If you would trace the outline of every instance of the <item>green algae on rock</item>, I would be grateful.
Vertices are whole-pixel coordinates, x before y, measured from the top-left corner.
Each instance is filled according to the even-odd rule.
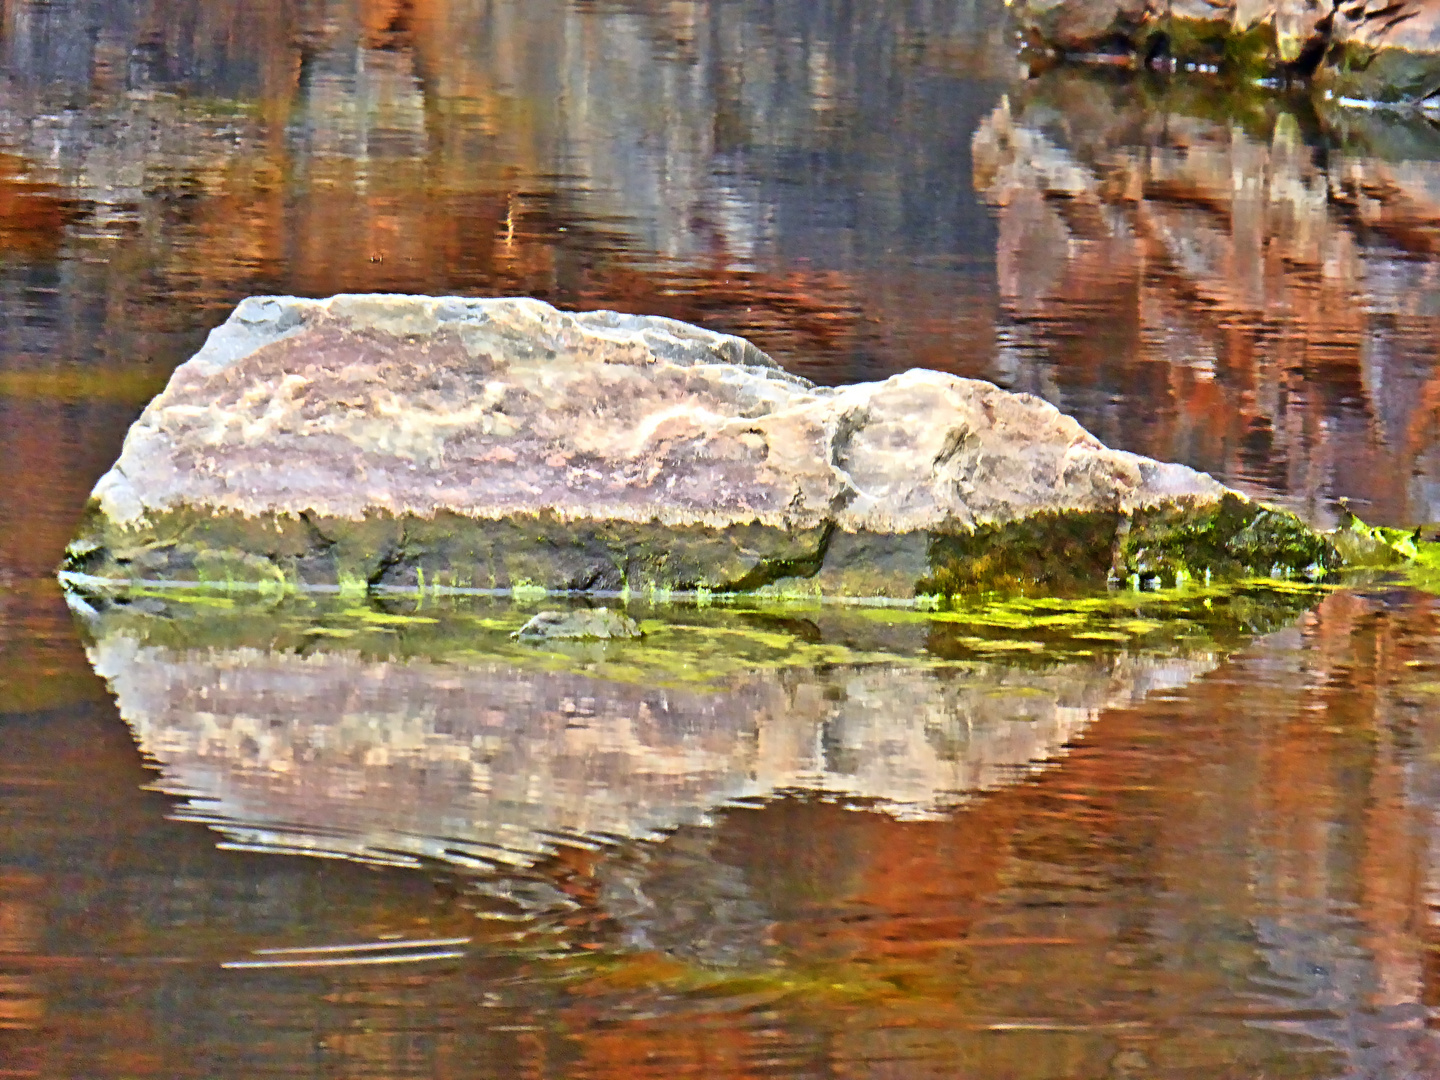
[[[100,591],[154,581],[225,591],[459,591],[819,595],[897,599],[998,588],[1063,592],[1132,580],[1157,586],[1209,575],[1319,576],[1337,565],[1333,547],[1290,515],[1254,504],[1195,470],[1110,449],[1040,398],[933,371],[914,370],[880,382],[827,389],[788,374],[747,341],[665,319],[597,312],[570,314],[531,300],[380,296],[247,299],[132,426],[117,464],[100,480],[62,571],[73,586]]]
[[[1440,593],[1440,544],[1436,538],[1436,526],[1432,524],[1409,529],[1369,525],[1346,509],[1343,524],[1329,535],[1348,568],[1357,571],[1398,571],[1405,583],[1427,592]]]

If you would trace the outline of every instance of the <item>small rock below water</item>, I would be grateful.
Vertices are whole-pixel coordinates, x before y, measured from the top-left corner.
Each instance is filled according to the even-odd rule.
[[[533,642],[551,640],[600,640],[641,638],[643,634],[636,622],[625,614],[602,607],[597,609],[580,609],[566,612],[551,610],[539,612],[511,636],[522,642]]]

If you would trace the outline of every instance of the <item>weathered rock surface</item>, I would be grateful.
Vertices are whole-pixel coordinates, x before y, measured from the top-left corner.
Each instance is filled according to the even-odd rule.
[[[95,487],[90,513],[64,567],[74,582],[162,580],[219,586],[379,588],[805,590],[850,595],[900,597],[994,586],[1091,587],[1117,576],[1167,580],[1199,573],[1314,572],[1334,562],[1333,548],[1290,515],[1260,508],[1191,469],[1109,449],[1041,399],[932,371],[916,370],[879,382],[826,390],[786,373],[746,341],[672,321],[602,312],[568,315],[535,300],[340,295],[325,301],[262,297],[245,301],[147,408],[127,437],[120,459]]]
[[[1341,95],[1388,102],[1417,102],[1433,95],[1440,84],[1440,2],[1430,0],[1261,0],[1175,0],[1013,0],[1013,6],[1030,45],[1063,58],[1130,60],[1135,66],[1180,67],[1197,64],[1239,76],[1312,76]]]

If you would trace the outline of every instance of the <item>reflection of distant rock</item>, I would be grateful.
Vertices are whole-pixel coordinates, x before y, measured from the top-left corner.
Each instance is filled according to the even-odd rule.
[[[242,647],[186,650],[150,645],[123,631],[102,636],[90,652],[143,751],[161,765],[161,788],[190,798],[185,814],[210,823],[235,842],[269,848],[408,861],[420,857],[468,865],[523,864],[545,853],[555,836],[648,837],[697,821],[724,802],[797,788],[875,801],[899,816],[928,816],[972,793],[1002,785],[1060,751],[1103,708],[1188,681],[1214,665],[1209,654],[1164,659],[1125,657],[1028,669],[991,662],[931,669],[907,662],[751,671],[714,688],[663,687],[482,657],[458,662],[368,658],[342,648],[296,653]]]
[[[1375,518],[1404,523],[1440,517],[1431,465],[1421,456],[1433,440],[1440,386],[1431,379],[1435,341],[1431,254],[1440,248],[1440,174],[1433,135],[1394,117],[1340,115],[1318,132],[1319,120],[1262,99],[1219,101],[1182,86],[1153,99],[1132,87],[1056,71],[997,109],[975,134],[976,186],[999,212],[998,278],[1009,324],[1001,333],[1010,386],[1036,391],[1075,415],[1107,443],[1197,466],[1253,492],[1300,500],[1347,494]],[[1141,418],[1127,403],[1139,392],[1151,406]],[[1312,520],[1324,517],[1324,506],[1296,506]]]
[[[998,0],[878,1],[866,5],[670,2],[579,4],[564,0],[435,0],[297,5],[224,0],[7,0],[0,12],[0,141],[25,158],[35,180],[70,186],[81,212],[63,236],[120,243],[147,274],[124,275],[124,285],[189,330],[263,281],[306,296],[351,290],[541,295],[577,307],[604,304],[715,322],[764,337],[766,345],[836,382],[868,366],[889,373],[915,365],[916,351],[895,342],[920,331],[929,367],[955,367],[954,347],[912,324],[917,296],[948,319],[956,292],[986,291],[977,269],[926,271],[897,282],[900,252],[946,268],[957,253],[988,259],[989,222],[969,191],[966,136],[995,97],[986,80],[1012,63]],[[149,322],[93,305],[98,343]],[[961,305],[969,356],[990,306]],[[76,285],[67,277],[53,318],[69,326]],[[175,356],[184,350],[143,343],[116,353]],[[76,350],[71,340],[35,351]],[[879,317],[893,303],[904,320]]]
[[[291,134],[297,153],[303,157],[347,157],[362,167],[370,158],[399,159],[424,157],[428,145],[425,127],[425,105],[421,85],[408,55],[376,49],[357,49],[324,58],[325,63],[313,63],[300,87],[301,113],[291,124]]]

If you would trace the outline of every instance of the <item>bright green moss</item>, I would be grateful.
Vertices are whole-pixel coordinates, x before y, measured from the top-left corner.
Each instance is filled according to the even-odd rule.
[[[1401,529],[1369,525],[1348,513],[1346,522],[1331,534],[1337,547],[1344,557],[1347,569],[1357,573],[1376,571],[1400,575],[1407,583],[1429,592],[1440,593],[1440,542],[1424,538],[1424,529]]]
[[[292,594],[279,600],[241,591],[221,597],[200,589],[136,587],[120,598],[92,596],[91,634],[127,633],[153,644],[179,649],[249,647],[282,652],[338,648],[378,657],[460,662],[499,660],[525,668],[583,670],[600,678],[660,685],[717,685],[765,669],[884,663],[940,669],[1003,657],[1007,663],[1040,666],[1092,657],[1097,649],[1151,652],[1227,651],[1254,634],[1282,627],[1323,595],[1323,589],[1265,580],[1202,588],[1111,593],[1077,598],[970,597],[929,612],[908,608],[799,604],[753,598],[710,598],[706,604],[630,602],[624,609],[642,625],[644,641],[520,644],[509,638],[534,612],[534,606],[496,597],[373,598],[361,604],[334,596]],[[548,602],[561,607],[574,602],[551,597]]]

